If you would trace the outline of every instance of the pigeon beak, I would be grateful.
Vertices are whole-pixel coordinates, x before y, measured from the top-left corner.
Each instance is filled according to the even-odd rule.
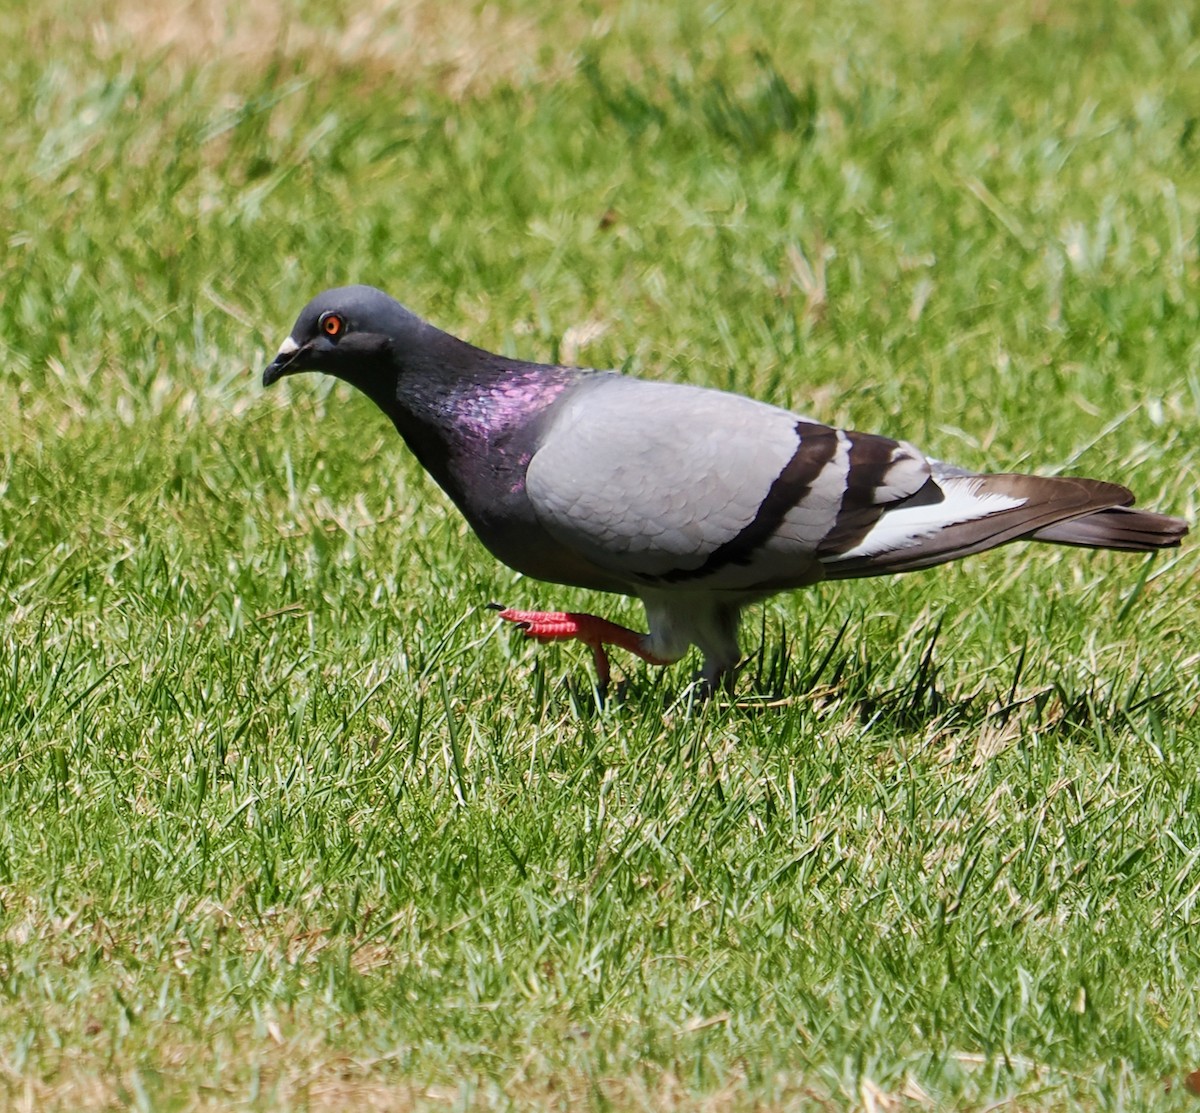
[[[276,357],[264,371],[262,379],[264,388],[269,386],[289,373],[300,368],[294,367],[302,350],[301,346],[290,336],[283,341]]]

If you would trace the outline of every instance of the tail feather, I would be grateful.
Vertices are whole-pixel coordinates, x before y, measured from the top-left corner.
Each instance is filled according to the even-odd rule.
[[[1125,506],[1120,506],[1097,511],[1041,529],[1029,537],[1035,540],[1082,547],[1128,551],[1154,551],[1162,548],[1177,547],[1188,530],[1187,523],[1180,519],[1154,512]]]
[[[1147,511],[1129,509],[1134,495],[1123,486],[1085,478],[1031,476],[1014,474],[972,475],[946,469],[934,475],[944,496],[940,503],[889,509],[858,545],[844,553],[822,558],[827,578],[838,579],[911,571],[938,565],[1016,540],[1033,539],[1078,546],[1143,551],[1178,545],[1188,526],[1182,520]]]

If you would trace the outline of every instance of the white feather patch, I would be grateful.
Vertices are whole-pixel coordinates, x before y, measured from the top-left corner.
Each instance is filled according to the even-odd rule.
[[[840,560],[872,556],[905,548],[948,527],[983,518],[1002,511],[1022,506],[1028,500],[993,492],[979,493],[980,481],[954,478],[941,483],[946,498],[938,504],[902,507],[886,512],[857,546],[836,556],[823,558],[827,564]]]

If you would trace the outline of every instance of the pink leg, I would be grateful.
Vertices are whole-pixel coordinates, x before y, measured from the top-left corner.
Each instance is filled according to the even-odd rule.
[[[569,639],[578,640],[591,647],[600,684],[606,687],[610,679],[610,667],[605,645],[613,645],[631,652],[653,665],[660,666],[670,663],[648,652],[644,647],[646,635],[590,614],[571,612],[554,612],[520,611],[493,604],[501,619],[513,623],[529,637],[542,641]]]

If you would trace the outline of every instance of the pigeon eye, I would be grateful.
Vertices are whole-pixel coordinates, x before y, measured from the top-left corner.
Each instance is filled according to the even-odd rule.
[[[345,322],[342,316],[333,312],[327,312],[321,316],[319,323],[319,327],[324,334],[332,338],[338,337],[345,330]]]

